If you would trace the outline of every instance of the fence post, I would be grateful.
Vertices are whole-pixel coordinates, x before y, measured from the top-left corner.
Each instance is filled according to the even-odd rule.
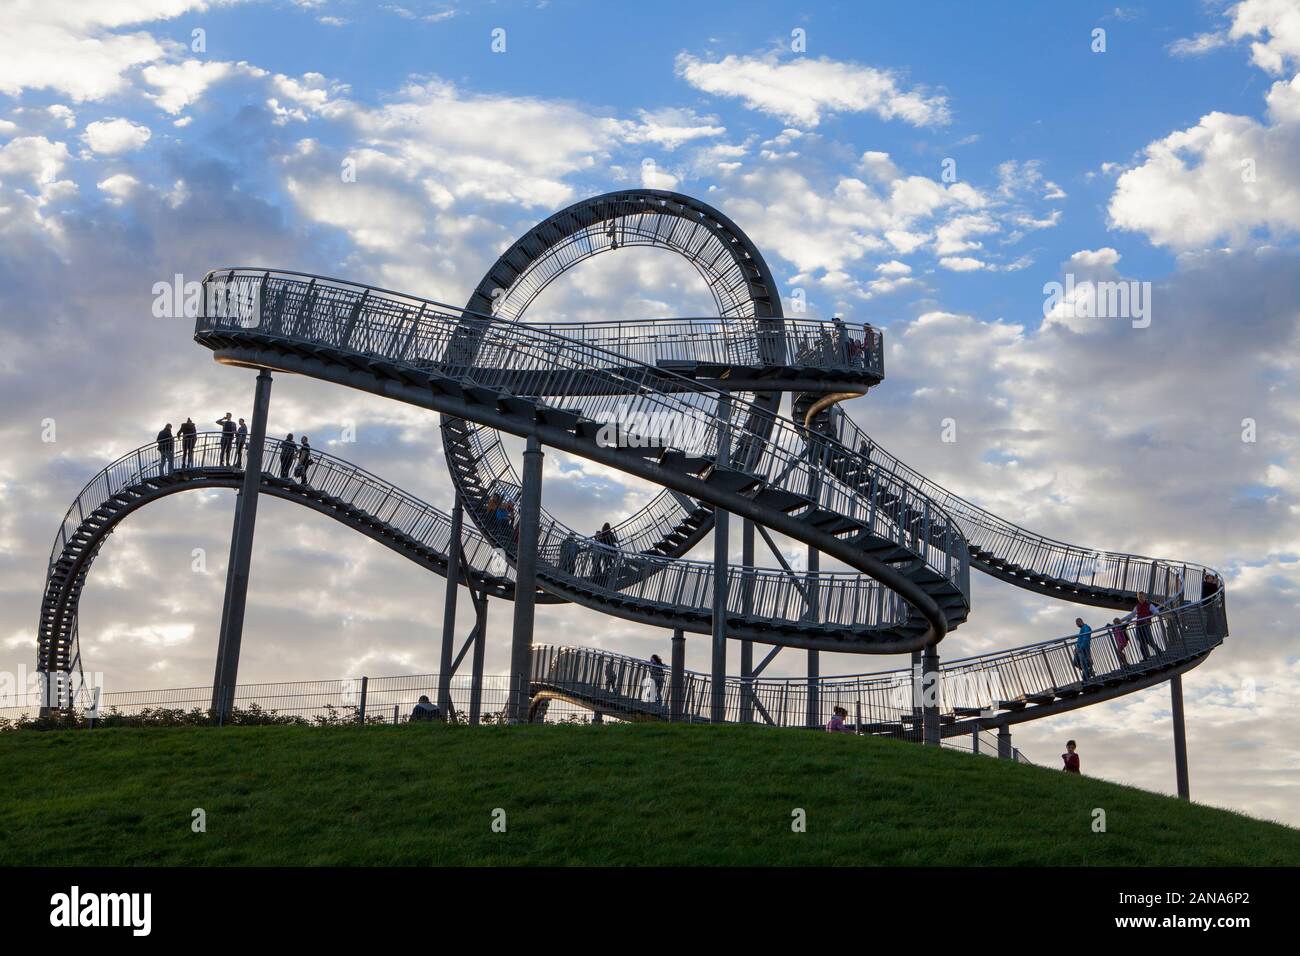
[[[399,705],[394,704],[393,711],[393,724],[396,725],[399,723]]]
[[[861,701],[860,699],[855,702],[855,732],[858,736],[862,734],[862,712]]]
[[[367,691],[368,687],[368,677],[363,675],[361,682],[361,686],[359,710],[359,722],[364,725],[366,718]]]

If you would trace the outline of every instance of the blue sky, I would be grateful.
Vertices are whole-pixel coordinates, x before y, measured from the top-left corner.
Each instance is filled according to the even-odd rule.
[[[0,380],[7,416],[0,426],[0,668],[30,662],[45,557],[60,514],[91,473],[186,413],[203,423],[248,403],[252,376],[217,366],[192,343],[190,322],[151,318],[153,284],[235,263],[318,271],[460,303],[509,241],[562,205],[631,185],[676,189],[713,203],[758,242],[787,298],[802,288],[814,316],[837,311],[885,330],[887,381],[849,410],[880,443],[920,470],[1022,526],[1087,546],[1203,561],[1226,571],[1234,638],[1187,679],[1194,790],[1216,802],[1295,820],[1299,754],[1285,719],[1300,703],[1296,626],[1300,603],[1300,428],[1296,355],[1300,345],[1300,10],[1295,0],[1167,4],[1018,3],[832,4],[364,3],[347,0],[11,0],[0,13]],[[429,581],[381,549],[272,501],[261,516],[242,675],[254,681],[431,671]],[[83,601],[82,632],[90,662],[114,688],[200,685],[210,678],[231,500],[217,492],[146,508],[115,532]],[[451,495],[431,417],[393,403],[282,375],[272,405],[272,431],[300,431],[444,508]],[[636,251],[593,260],[546,291],[530,314],[577,319],[674,315],[708,308],[686,265]],[[1155,690],[1022,730],[1024,750],[1056,754],[1060,736],[1086,737],[1095,773],[1168,790],[1168,695]],[[1068,634],[1078,609],[979,579],[971,620],[944,641],[948,658]],[[637,510],[650,492],[624,476],[550,453],[546,506],[577,525]],[[1061,311],[1044,319],[1044,285],[1070,276],[1153,283],[1151,327]],[[666,650],[654,629],[563,606],[539,612],[539,640],[587,642],[645,656]],[[890,665],[836,654],[823,674]],[[214,555],[206,574],[178,573],[196,546]],[[489,647],[488,669],[505,670],[505,627]],[[769,673],[801,674],[802,661],[785,653]],[[337,445],[343,422],[356,425],[356,447]],[[940,423],[952,418],[960,440],[940,442]]]
[[[645,108],[684,108],[715,119],[731,141],[769,138],[787,125],[780,117],[751,109],[734,97],[708,95],[685,80],[675,66],[679,54],[708,59],[766,55],[786,64],[801,58],[790,50],[793,29],[806,31],[806,58],[861,64],[897,73],[901,85],[945,98],[951,121],[920,127],[867,112],[824,110],[814,131],[845,150],[886,152],[908,174],[939,178],[944,159],[955,159],[958,178],[985,190],[997,183],[999,165],[1029,155],[1064,195],[1038,209],[1060,213],[1056,227],[1034,230],[1005,250],[1008,258],[1026,257],[1035,266],[1006,273],[955,273],[940,268],[929,277],[939,300],[952,295],[983,316],[1021,315],[1041,301],[1044,274],[1080,248],[1114,247],[1129,274],[1155,280],[1173,269],[1174,255],[1137,232],[1112,227],[1106,209],[1115,179],[1100,172],[1104,164],[1126,165],[1150,142],[1153,129],[1186,127],[1211,110],[1259,117],[1269,77],[1248,65],[1248,52],[1239,43],[1197,56],[1173,55],[1172,44],[1222,27],[1223,9],[1211,4],[1116,7],[1112,4],[938,3],[922,8],[896,4],[746,4],[743,13],[696,4],[624,5],[614,17],[586,3],[390,4],[275,2],[221,5],[156,23],[153,35],[188,47],[195,25],[206,31],[207,52],[199,60],[244,61],[290,77],[315,72],[348,87],[347,98],[374,109],[389,101],[410,77],[438,77],[469,93],[568,101],[598,115],[627,117]],[[232,83],[210,88],[185,129],[157,129],[143,157],[161,178],[178,150],[238,161],[233,173],[241,187],[272,196],[277,190],[261,140],[245,141],[230,118],[249,91]],[[914,312],[918,303],[899,296],[854,310],[868,320]],[[142,102],[102,111],[148,125],[159,111]],[[598,169],[572,180],[592,192],[610,185]],[[321,143],[347,149],[347,130],[319,131]],[[641,156],[672,167],[675,152],[647,146]],[[705,172],[682,180],[698,192],[717,184]],[[59,92],[34,91],[24,103],[60,103]],[[506,30],[506,53],[491,52],[491,30]],[[1095,28],[1106,30],[1106,52],[1092,51]],[[89,165],[71,178],[86,186],[98,170]]]

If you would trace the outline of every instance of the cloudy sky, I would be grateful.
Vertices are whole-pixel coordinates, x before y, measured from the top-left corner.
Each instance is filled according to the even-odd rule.
[[[840,313],[886,330],[887,381],[850,411],[884,446],[949,487],[1032,529],[1085,545],[1204,562],[1225,571],[1233,638],[1186,679],[1192,795],[1206,801],[1300,824],[1300,750],[1291,723],[1300,698],[1296,616],[1300,593],[1300,453],[1295,388],[1300,265],[1300,4],[1295,0],[1161,4],[862,4],[624,5],[577,1],[371,4],[348,0],[7,0],[0,28],[0,670],[31,667],[45,562],[61,516],[84,482],[108,460],[147,441],[165,421],[249,414],[253,373],[219,367],[191,341],[192,323],[153,315],[154,283],[238,263],[317,271],[460,303],[512,238],[565,203],[612,189],[642,185],[699,195],[735,220],[764,250],[790,307],[798,289],[813,317]],[[436,668],[443,584],[373,543],[287,503],[261,505],[241,677],[251,681],[426,673]],[[169,498],[129,518],[103,550],[82,602],[85,663],[113,690],[203,685],[211,679],[234,495],[198,492]],[[269,429],[299,432],[445,508],[451,501],[434,414],[284,375],[275,384]],[[1017,729],[1016,741],[1035,761],[1055,767],[1065,737],[1078,738],[1086,772],[1169,792],[1174,787],[1168,696],[1166,687]],[[704,313],[709,296],[687,264],[645,249],[587,262],[542,294],[528,318],[630,318]],[[971,618],[941,645],[947,659],[1068,633],[1078,609],[978,578]],[[652,490],[579,460],[547,454],[545,505],[580,528],[635,511]],[[538,640],[598,645],[640,655],[667,651],[667,633],[570,607],[545,607],[538,614]],[[1045,306],[1046,285],[1069,277],[1150,282],[1150,324]],[[493,606],[488,670],[507,670],[509,606]],[[869,671],[902,662],[824,654],[822,673]],[[786,650],[768,673],[802,674],[802,655]],[[687,663],[707,667],[705,644],[692,640]],[[941,441],[945,419],[955,422],[957,442]]]

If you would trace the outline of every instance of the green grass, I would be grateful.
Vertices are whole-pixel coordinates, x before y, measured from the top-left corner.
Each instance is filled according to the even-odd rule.
[[[260,727],[137,729],[0,733],[0,865],[580,864],[1191,865],[1294,864],[1300,860],[1300,830],[1084,777],[886,740],[755,728],[542,726],[475,728],[412,725],[332,728]],[[191,832],[192,809],[206,810],[207,833]],[[791,832],[793,809],[806,810],[807,832]],[[493,809],[506,810],[506,833],[491,831]],[[1105,809],[1107,833],[1092,832],[1094,808]]]

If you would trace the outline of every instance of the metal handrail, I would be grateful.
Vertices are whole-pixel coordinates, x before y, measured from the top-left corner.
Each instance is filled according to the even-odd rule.
[[[507,322],[457,310],[447,313],[428,301],[334,280],[288,278],[279,272],[223,270],[205,276],[205,313],[196,324],[196,334],[207,330],[256,328],[260,335],[310,342],[423,367],[452,370],[462,382],[492,388],[518,381],[521,374],[544,376],[560,408],[573,407],[593,420],[616,420],[621,409],[672,415],[692,429],[689,440],[671,444],[688,455],[717,456],[716,409],[729,401],[741,421],[770,418],[770,438],[733,423],[736,451],[732,460],[771,487],[794,491],[823,509],[853,518],[878,537],[904,548],[968,596],[968,556],[964,539],[938,504],[832,439],[811,438],[791,424],[711,386],[680,377],[673,392],[659,390],[663,377],[674,373],[526,324]],[[832,459],[872,477],[869,494],[826,475],[820,464]]]
[[[1093,634],[1091,662],[1096,676],[1085,681],[1070,660],[1078,635],[1062,637],[940,665],[937,704],[940,714],[955,721],[964,719],[969,727],[977,718],[970,712],[979,711],[986,717],[1008,705],[1030,707],[1040,699],[1069,697],[1089,687],[1139,685],[1153,669],[1175,667],[1202,656],[1222,642],[1226,633],[1222,592],[1208,599],[1167,610],[1150,618],[1150,653],[1139,658],[1143,650],[1134,625],[1129,625],[1130,640],[1120,653],[1113,628],[1100,628]],[[916,699],[918,676],[910,668],[871,673],[827,676],[814,681],[818,701],[816,727],[826,723],[837,704],[862,717],[863,724],[891,732],[913,723],[922,706]],[[554,671],[556,660],[582,660],[590,672],[603,675],[608,662],[619,681],[602,689],[610,711],[632,698],[644,699],[645,681],[654,667],[645,660],[604,650],[540,645],[534,647],[533,681],[570,685],[581,683],[572,671]],[[747,699],[758,701],[751,722],[762,722],[757,713],[784,714],[783,720],[807,727],[806,713],[810,683],[805,677],[726,677],[727,722],[739,720],[739,710]],[[685,696],[702,705],[686,712],[684,720],[709,721],[711,674],[684,669]],[[1055,656],[1056,667],[1042,665],[1048,651]]]
[[[802,576],[796,583],[782,570],[730,568],[730,612],[751,620],[776,620],[835,630],[893,625],[907,618],[902,599],[875,581],[852,572],[829,572]],[[573,587],[585,582],[628,601],[676,613],[679,619],[709,613],[713,571],[712,562],[646,555],[636,558],[641,564],[658,564],[660,569],[632,577],[624,573],[627,556],[590,539],[574,539],[578,549],[572,570],[564,572],[561,549],[565,546],[553,527],[547,529],[542,550],[552,566],[542,572]],[[388,527],[445,556],[449,548],[451,519],[445,512],[339,456],[313,448],[307,479],[312,488],[380,518]],[[56,568],[77,528],[113,498],[165,474],[225,470],[238,475],[243,469],[225,463],[223,433],[207,431],[195,435],[191,466],[185,467],[182,439],[173,436],[173,467],[165,471],[157,440],[115,459],[88,482],[69,509],[54,543],[47,573],[47,592]],[[470,568],[482,576],[514,581],[513,566],[497,562],[498,546],[468,523],[463,528],[462,551]],[[273,477],[281,472],[281,439],[265,439],[262,474]],[[815,588],[821,613],[814,620],[807,615],[805,594]]]
[[[1222,575],[1207,566],[1127,553],[1098,550],[1070,544],[1028,530],[995,515],[936,483],[879,446],[847,415],[838,419],[838,440],[860,450],[864,448],[876,464],[928,493],[953,515],[976,553],[972,559],[984,570],[989,570],[980,552],[1024,570],[1068,584],[1135,595],[1140,591],[1166,599],[1178,594],[1199,597],[1206,572],[1213,572],[1221,583]]]

